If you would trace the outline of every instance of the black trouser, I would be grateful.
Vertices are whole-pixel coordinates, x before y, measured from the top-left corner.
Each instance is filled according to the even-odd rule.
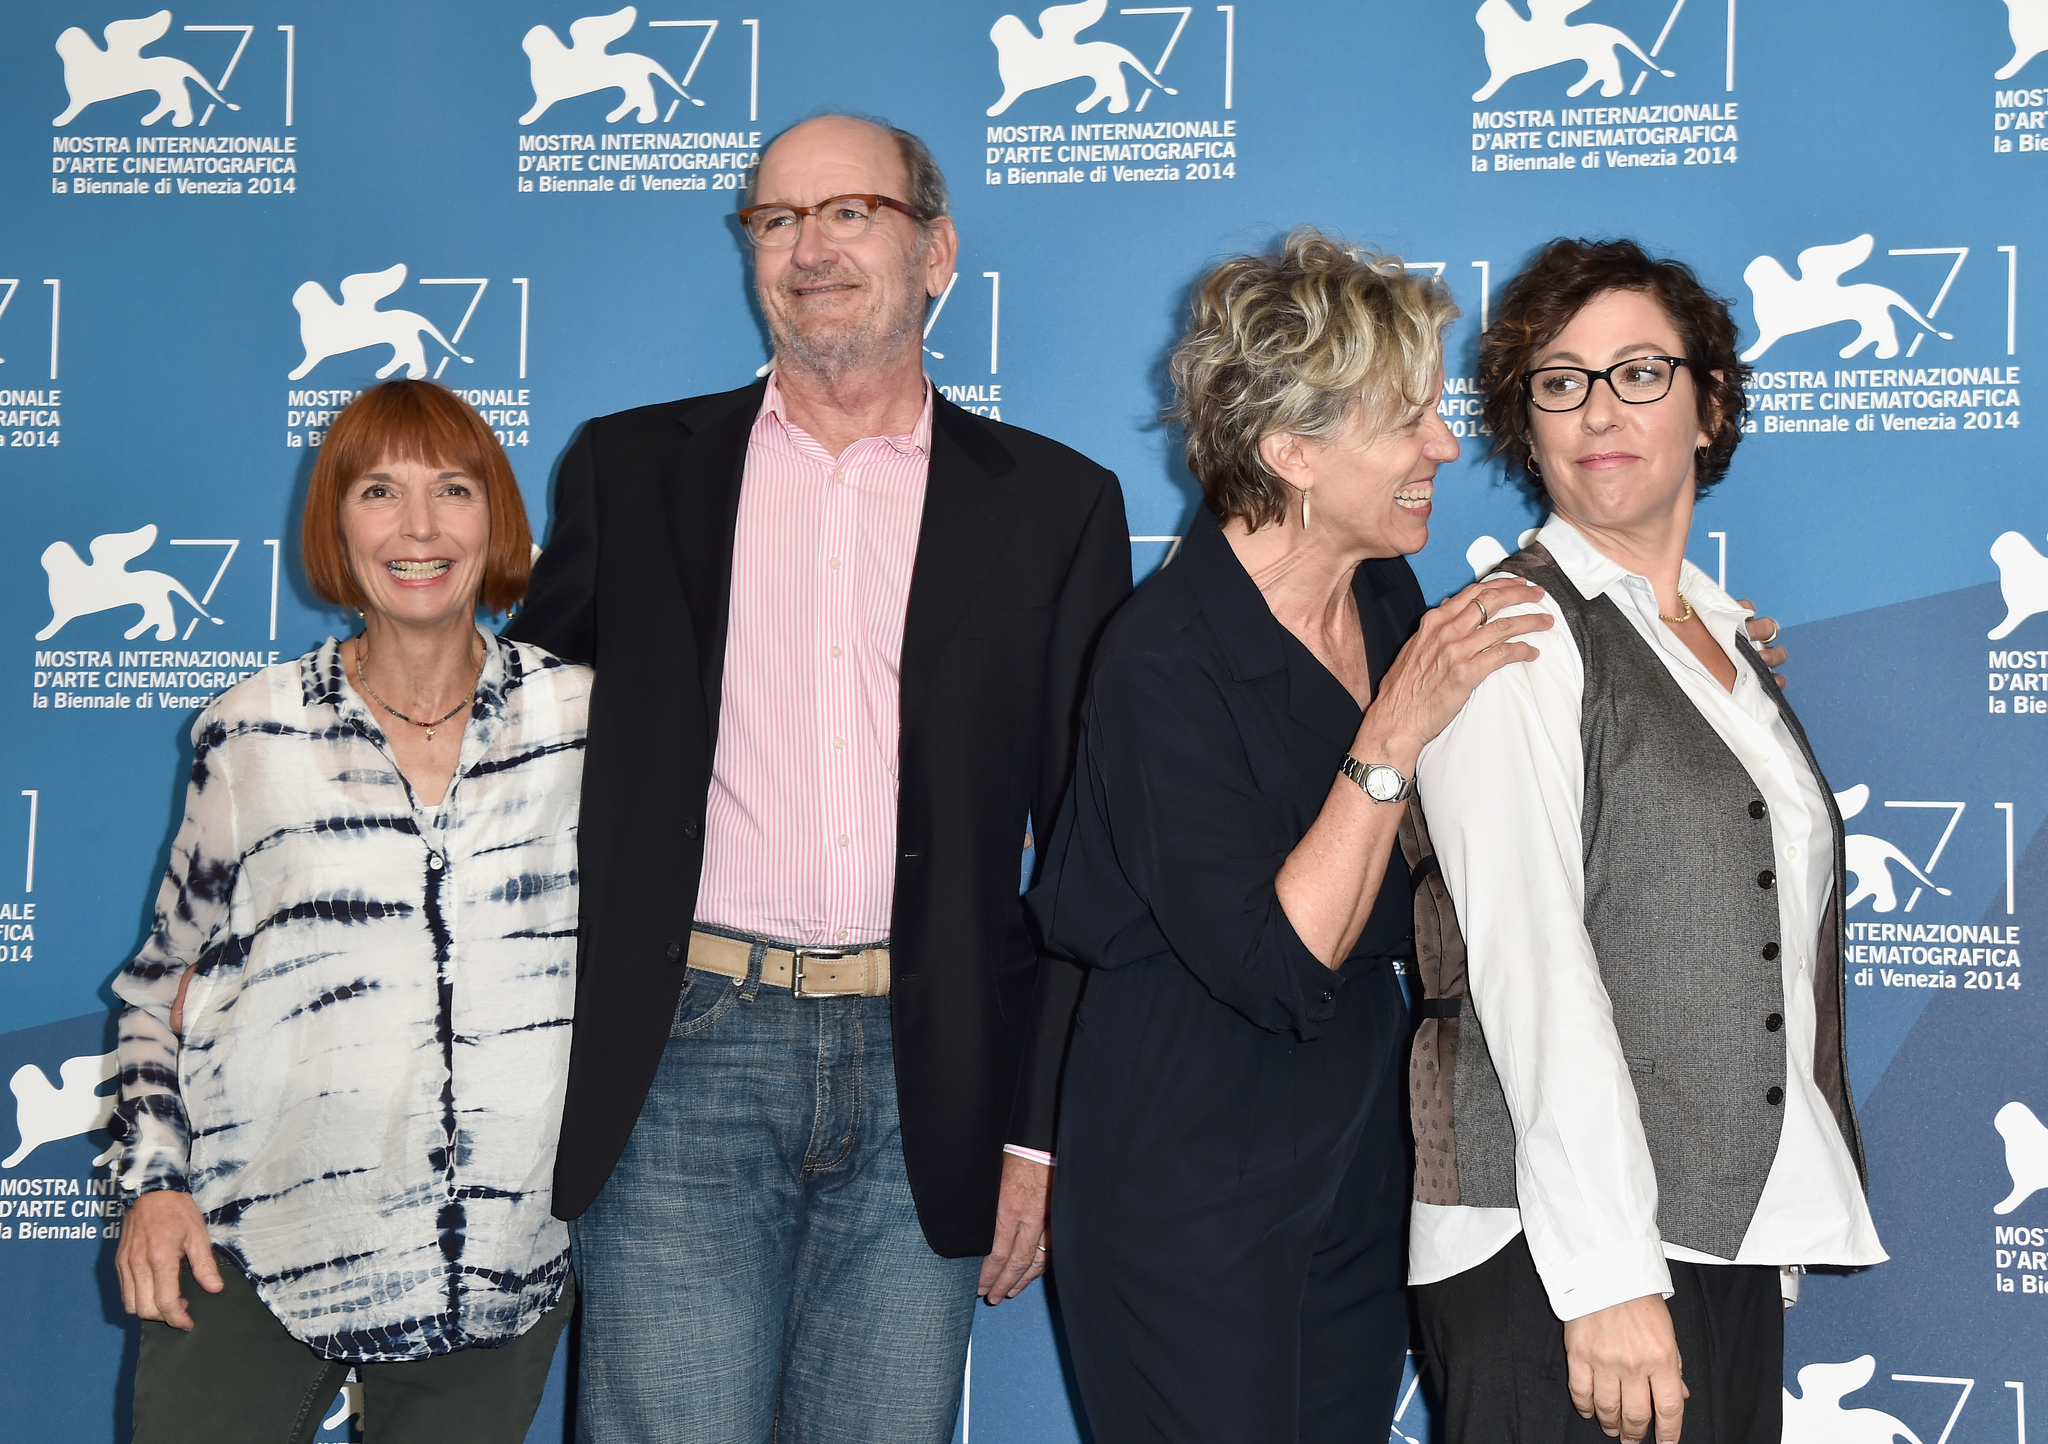
[[[1403,1275],[1408,1167],[1399,1114],[1407,1011],[1387,962],[1349,964],[1342,1012],[1313,1043],[1257,1029],[1188,980],[1178,964],[1093,973],[1067,1072],[1060,1127],[1060,1177],[1054,1196],[1055,1284],[1083,1403],[1096,1444],[1385,1444],[1408,1340]]]
[[[1606,1444],[1598,1421],[1582,1418],[1570,1399],[1563,1334],[1522,1235],[1491,1258],[1459,1275],[1414,1289],[1423,1337],[1426,1373],[1443,1412],[1445,1444]],[[1778,1444],[1782,1433],[1783,1305],[1777,1268],[1672,1261],[1668,1264],[1674,1291],[1669,1306],[1689,1397],[1683,1415],[1683,1444]]]
[[[224,1290],[214,1295],[197,1286],[186,1263],[180,1282],[194,1325],[188,1333],[161,1322],[144,1321],[136,1374],[134,1408],[136,1444],[311,1444],[351,1365],[323,1358],[291,1335],[262,1301],[236,1263],[216,1249]],[[381,1444],[447,1444],[522,1444],[538,1406],[559,1335],[574,1309],[574,1276],[565,1283],[561,1301],[522,1336],[498,1348],[474,1348],[414,1361],[355,1365],[362,1386],[364,1436]]]

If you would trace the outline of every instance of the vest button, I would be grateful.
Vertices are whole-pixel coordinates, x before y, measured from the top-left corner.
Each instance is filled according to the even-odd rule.
[[[1767,1031],[1776,1032],[1783,1026],[1783,1019],[1781,1014],[1774,1012],[1765,1017],[1764,1025]]]
[[[1767,1090],[1765,1097],[1768,1104],[1775,1106],[1782,1104],[1784,1093],[1783,1087],[1774,1086]]]
[[[1762,956],[1766,961],[1775,961],[1780,955],[1780,945],[1774,941],[1766,943],[1761,950]]]
[[[666,946],[666,956],[672,963],[680,960],[683,955],[683,949],[680,942],[672,941]]]
[[[1774,885],[1775,875],[1771,869],[1765,869],[1758,874],[1757,881],[1760,888],[1769,889]]]
[[[1751,801],[1748,805],[1748,814],[1753,819],[1763,819],[1767,813],[1766,805],[1761,799]]]

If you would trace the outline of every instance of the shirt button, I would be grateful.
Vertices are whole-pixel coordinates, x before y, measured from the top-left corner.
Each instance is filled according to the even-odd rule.
[[[1765,1017],[1764,1024],[1767,1031],[1774,1032],[1780,1030],[1783,1025],[1783,1019],[1781,1014],[1774,1012]]]
[[[833,483],[842,483],[845,479],[843,471],[836,469],[831,472],[831,479]]]
[[[842,653],[841,647],[837,645],[830,646],[830,656],[835,659],[841,657]]]
[[[837,930],[835,935],[836,939],[841,941],[845,940],[848,934],[848,929],[842,927]]]
[[[1798,857],[1798,850],[1797,846],[1788,844],[1785,850],[1785,855],[1788,861],[1796,861]]]
[[[1782,1103],[1784,1096],[1784,1088],[1774,1085],[1766,1091],[1765,1098],[1767,1103],[1776,1107]]]
[[[836,750],[843,750],[845,745],[844,738],[835,736],[833,739],[833,745]]]
[[[1748,814],[1753,819],[1763,819],[1767,813],[1766,805],[1761,799],[1751,801],[1748,805]]]
[[[1775,873],[1767,868],[1758,874],[1757,881],[1760,888],[1768,889],[1773,886],[1775,879]]]
[[[835,556],[828,559],[828,568],[836,570],[841,567],[840,559]]]
[[[431,870],[440,871],[444,866],[444,860],[439,854],[430,854],[428,865]]]
[[[837,838],[837,844],[842,847],[846,847],[849,843],[849,837],[845,834],[840,834]]]

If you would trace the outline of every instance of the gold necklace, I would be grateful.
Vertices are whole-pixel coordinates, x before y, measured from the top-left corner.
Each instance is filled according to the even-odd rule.
[[[393,717],[408,724],[423,727],[426,741],[433,742],[438,728],[475,702],[485,659],[480,655],[477,665],[477,675],[470,694],[442,717],[431,722],[424,722],[411,718],[391,705],[368,683],[366,674],[367,640],[366,636],[359,642],[357,668],[359,681],[372,699]]]
[[[1659,619],[1673,625],[1680,625],[1692,620],[1695,614],[1692,605],[1682,592],[1677,593],[1679,599],[1682,604],[1682,615],[1675,617],[1667,616],[1659,612]]]

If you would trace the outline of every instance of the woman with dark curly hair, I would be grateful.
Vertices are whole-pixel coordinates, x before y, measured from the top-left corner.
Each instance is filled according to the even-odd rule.
[[[1729,311],[1683,264],[1653,258],[1634,242],[1556,240],[1507,286],[1482,345],[1479,381],[1498,450],[1551,512],[1546,526],[1500,570],[1544,587],[1537,609],[1557,619],[1530,665],[1495,672],[1419,758],[1418,781],[1447,897],[1419,930],[1426,1000],[1411,1062],[1417,1158],[1409,1272],[1451,1444],[1621,1439],[1741,1444],[1780,1436],[1783,1308],[1802,1265],[1868,1266],[1885,1258],[1865,1203],[1863,1155],[1845,1063],[1841,820],[1804,732],[1751,639],[1747,610],[1684,558],[1696,501],[1723,478],[1741,435],[1746,377]]]

